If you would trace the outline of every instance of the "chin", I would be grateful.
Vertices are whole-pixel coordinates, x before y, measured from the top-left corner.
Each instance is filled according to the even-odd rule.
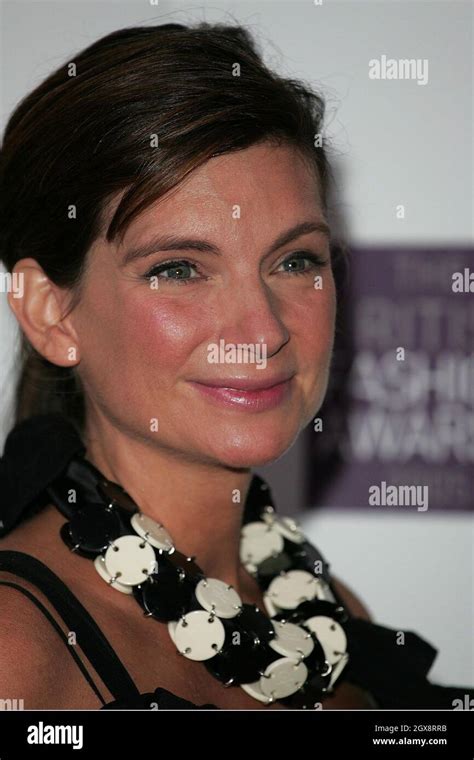
[[[272,463],[285,454],[292,444],[297,436],[297,431],[290,437],[289,430],[264,434],[263,430],[254,436],[236,439],[235,434],[226,438],[217,439],[214,445],[216,458],[225,466],[235,468],[250,468],[263,466]]]

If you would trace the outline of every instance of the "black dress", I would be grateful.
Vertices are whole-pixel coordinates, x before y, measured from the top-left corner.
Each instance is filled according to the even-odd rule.
[[[427,677],[438,652],[433,646],[414,632],[404,631],[404,645],[397,644],[400,632],[350,615],[343,625],[348,641],[349,662],[337,683],[346,681],[360,687],[370,694],[379,709],[450,709],[466,704],[474,695],[474,689],[461,686],[443,686],[431,683]],[[36,596],[15,580],[0,580],[0,584],[13,587],[41,610],[64,642],[67,649],[105,709],[220,709],[211,704],[196,705],[159,686],[152,692],[141,694],[130,675],[89,613],[61,579],[39,560],[23,552],[0,550],[0,571],[22,578],[35,585],[43,592],[69,629],[76,632],[87,660],[114,697],[112,702],[106,702],[87,667],[69,643],[62,627]],[[63,474],[74,456],[85,454],[84,445],[74,426],[60,414],[53,413],[33,417],[15,426],[7,438],[3,457],[0,461],[0,537],[9,533],[22,521],[34,515],[52,501],[47,489]],[[254,474],[245,508],[250,509],[261,479]],[[336,600],[341,601],[331,581],[331,589]]]

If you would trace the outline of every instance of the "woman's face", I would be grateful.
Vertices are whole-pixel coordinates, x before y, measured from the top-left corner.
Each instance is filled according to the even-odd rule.
[[[335,288],[330,265],[329,240],[323,229],[325,221],[314,176],[295,149],[263,143],[235,153],[215,157],[190,175],[184,183],[133,220],[119,246],[98,238],[89,252],[81,301],[70,316],[78,339],[79,370],[90,409],[104,415],[123,432],[193,460],[239,468],[263,465],[281,456],[317,411],[325,394],[332,349],[335,314]],[[315,230],[300,234],[274,249],[277,239],[302,223],[314,224]],[[158,236],[206,241],[206,245],[179,247],[176,240],[163,251],[164,241],[151,242]],[[284,378],[292,378],[270,390],[248,390],[255,383],[269,387]],[[147,245],[148,256],[126,258],[129,253]],[[236,390],[210,389],[215,384]],[[118,196],[109,210],[116,208]]]

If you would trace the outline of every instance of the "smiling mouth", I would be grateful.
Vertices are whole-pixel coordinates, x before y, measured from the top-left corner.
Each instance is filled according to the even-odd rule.
[[[227,378],[215,380],[197,380],[192,382],[208,387],[217,388],[222,388],[239,391],[248,392],[266,390],[275,386],[291,380],[295,373],[288,373],[284,374],[275,375],[271,378],[249,378],[241,377]]]
[[[228,385],[204,383],[192,380],[191,385],[201,394],[211,401],[225,406],[256,411],[263,411],[275,408],[284,402],[291,395],[293,375],[277,382],[271,380],[257,381],[251,381],[247,379],[231,379],[221,382],[230,383]]]

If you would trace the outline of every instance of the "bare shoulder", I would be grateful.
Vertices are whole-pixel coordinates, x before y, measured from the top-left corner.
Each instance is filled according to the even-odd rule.
[[[27,598],[24,593],[10,586],[0,585],[0,700],[19,699],[23,700],[25,709],[37,709],[50,707],[49,695],[57,700],[64,685],[62,678],[66,669],[62,666],[65,657],[59,646],[65,647],[55,630],[34,603]],[[10,577],[12,581],[26,589],[27,585],[23,580]],[[1,581],[7,579],[7,574],[2,572],[0,576]]]
[[[0,569],[0,655],[0,710],[11,699],[23,699],[24,709],[60,709],[68,707],[82,707],[82,701],[93,698],[91,704],[86,703],[85,707],[97,707],[97,701],[86,682],[67,648],[67,642],[61,636],[60,630],[67,637],[64,623],[48,599],[36,585],[15,574]],[[44,544],[43,516],[26,523],[0,539],[0,550],[12,550],[26,553],[45,562],[48,567],[54,566],[53,555]],[[43,607],[56,624],[49,619]]]
[[[342,601],[348,610],[356,617],[371,621],[371,616],[367,608],[354,591],[339,579],[332,576],[332,582],[336,592],[338,593]]]

